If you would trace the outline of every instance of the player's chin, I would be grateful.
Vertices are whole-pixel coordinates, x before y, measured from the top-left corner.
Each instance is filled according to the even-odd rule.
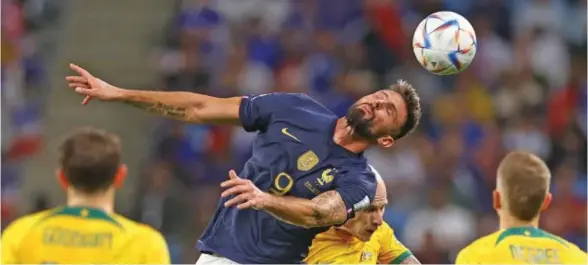
[[[362,230],[361,236],[360,234],[359,239],[362,241],[366,241],[366,242],[370,240],[373,235],[375,231],[376,230],[367,229],[363,231]]]

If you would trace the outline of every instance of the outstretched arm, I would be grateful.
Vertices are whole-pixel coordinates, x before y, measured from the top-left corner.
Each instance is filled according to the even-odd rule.
[[[172,118],[189,122],[205,124],[239,124],[239,106],[241,101],[241,97],[225,98],[218,98],[195,93],[185,92],[169,92],[151,91],[129,90],[120,89],[120,95],[116,100],[150,112],[156,114]]]
[[[79,76],[70,76],[66,77],[70,87],[74,89],[77,93],[86,96],[82,104],[86,104],[93,98],[97,98],[101,100],[122,102],[153,113],[172,118],[189,122],[211,124],[239,124],[239,106],[241,101],[241,97],[226,98],[218,98],[195,93],[185,92],[172,92],[132,90],[120,88],[109,84],[95,77],[84,69],[74,64],[70,64],[70,68],[78,73]]]
[[[311,200],[307,199],[290,196],[279,196],[264,192],[260,190],[248,179],[242,179],[237,176],[235,172],[231,170],[229,174],[230,179],[220,184],[222,188],[228,188],[220,195],[224,198],[232,195],[236,195],[225,203],[225,207],[231,207],[236,205],[239,209],[253,208],[266,211],[282,221],[305,228],[318,227],[341,224],[345,222],[348,216],[345,203],[340,195],[337,191],[328,191],[319,195]]]

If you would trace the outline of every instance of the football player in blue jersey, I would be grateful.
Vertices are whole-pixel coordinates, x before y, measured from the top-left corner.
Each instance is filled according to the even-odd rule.
[[[123,89],[109,84],[93,76],[83,68],[73,64],[69,66],[79,75],[66,77],[70,87],[85,97],[82,103],[86,104],[94,98],[106,101],[122,102],[154,113],[188,122],[204,124],[228,124],[239,125],[249,132],[256,132],[257,136],[254,141],[252,155],[238,175],[233,171],[229,172],[229,179],[221,184],[224,190],[216,212],[197,245],[202,254],[197,264],[244,263],[301,263],[307,254],[308,248],[316,234],[327,230],[329,226],[343,224],[357,212],[369,206],[375,194],[376,180],[362,153],[370,146],[377,145],[388,148],[415,129],[421,116],[421,109],[418,95],[411,85],[403,81],[359,99],[350,109],[346,117],[338,117],[323,106],[304,94],[273,93],[254,96],[219,98],[187,92],[172,92],[146,91]]]

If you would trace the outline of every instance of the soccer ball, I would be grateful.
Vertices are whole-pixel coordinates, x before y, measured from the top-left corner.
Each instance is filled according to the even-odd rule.
[[[439,75],[449,75],[458,73],[464,70],[470,65],[476,54],[477,44],[475,32],[471,24],[462,16],[456,13],[448,11],[440,11],[432,14],[423,19],[417,27],[413,37],[413,50],[417,59],[422,66],[430,72]]]

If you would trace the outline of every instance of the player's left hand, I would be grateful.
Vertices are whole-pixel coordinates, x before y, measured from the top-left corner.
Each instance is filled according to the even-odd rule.
[[[227,189],[221,195],[222,199],[235,194],[235,197],[225,202],[224,207],[231,207],[237,205],[238,209],[254,208],[255,209],[262,209],[265,201],[269,195],[269,194],[262,191],[257,188],[251,181],[247,179],[243,179],[239,178],[234,170],[229,170],[229,180],[225,181],[221,183],[221,187]]]

